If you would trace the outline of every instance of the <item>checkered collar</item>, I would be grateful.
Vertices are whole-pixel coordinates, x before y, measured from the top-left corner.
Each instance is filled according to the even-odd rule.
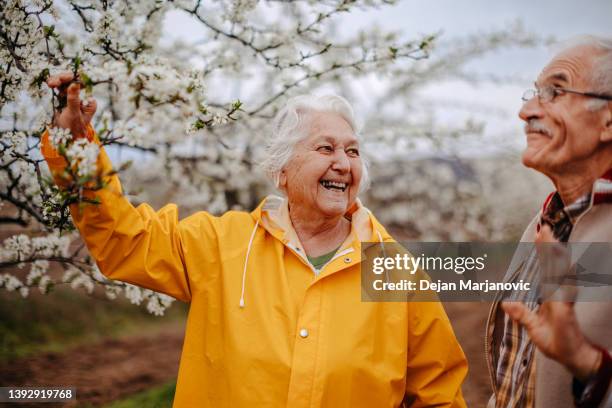
[[[573,225],[577,222],[581,215],[587,212],[592,206],[607,203],[612,203],[612,168],[593,183],[593,189],[589,192],[568,205],[564,205],[558,192],[554,192],[549,194],[542,207],[542,216],[537,228],[539,232],[542,222],[550,225],[556,238],[564,241],[568,239]]]

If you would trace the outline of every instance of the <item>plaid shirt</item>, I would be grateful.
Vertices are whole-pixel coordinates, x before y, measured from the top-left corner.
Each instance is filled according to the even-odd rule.
[[[533,408],[535,398],[535,375],[536,365],[533,357],[535,349],[528,336],[526,329],[504,314],[503,324],[504,328],[500,346],[499,357],[495,368],[496,398],[496,408]],[[581,197],[568,206],[564,206],[560,196],[557,192],[550,194],[544,203],[540,220],[537,226],[537,232],[545,223],[550,226],[556,239],[562,242],[568,242],[573,227],[582,215],[594,205],[608,202],[612,202],[612,169],[594,183],[593,191]],[[512,276],[507,280],[514,281],[524,280],[537,287],[539,275],[539,267],[537,261],[535,247],[529,255],[522,267]],[[537,310],[539,305],[536,291],[530,291],[517,300],[523,301],[532,310]],[[491,324],[488,329],[488,335],[492,336],[493,328]],[[517,299],[515,293],[512,299]],[[500,306],[497,302],[495,308]]]

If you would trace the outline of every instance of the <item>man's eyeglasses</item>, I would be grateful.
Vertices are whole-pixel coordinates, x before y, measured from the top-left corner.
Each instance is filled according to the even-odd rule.
[[[535,89],[529,89],[524,92],[522,96],[522,101],[526,102],[532,99],[533,97],[538,96],[540,102],[545,103],[552,102],[556,97],[564,94],[565,93],[571,93],[589,97],[611,101],[612,97],[611,95],[600,94],[591,92],[582,92],[558,87],[548,86],[543,88]]]

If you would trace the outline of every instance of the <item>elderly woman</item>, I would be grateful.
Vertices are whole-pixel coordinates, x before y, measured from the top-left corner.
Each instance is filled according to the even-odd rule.
[[[293,98],[278,114],[264,167],[286,198],[268,197],[252,213],[231,211],[219,217],[201,211],[180,221],[176,205],[169,204],[157,212],[145,204],[135,208],[123,197],[118,176],[111,176],[107,187],[95,193],[101,204],[72,209],[72,217],[104,275],[157,291],[191,303],[174,402],[174,407],[383,407],[410,406],[465,407],[460,387],[467,371],[467,362],[440,303],[364,302],[360,300],[360,246],[362,241],[393,242],[392,238],[356,197],[368,177],[361,154],[351,106],[339,96]],[[56,116],[55,126],[71,129],[74,136],[97,140],[89,122],[95,111],[95,101],[85,104],[80,101],[78,83],[68,86],[68,107]],[[44,134],[41,149],[53,173],[60,171],[66,165]],[[49,87],[59,87],[72,81],[72,75],[67,73],[48,79]],[[111,169],[111,163],[102,148],[97,167],[104,171]]]

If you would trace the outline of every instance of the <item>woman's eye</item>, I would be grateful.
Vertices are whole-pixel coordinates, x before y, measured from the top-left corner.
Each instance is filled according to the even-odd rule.
[[[317,148],[317,151],[324,152],[332,152],[333,150],[333,148],[332,147],[328,145],[324,145]]]
[[[352,148],[353,149],[348,149],[347,152],[350,156],[359,156],[359,151],[358,149]]]

